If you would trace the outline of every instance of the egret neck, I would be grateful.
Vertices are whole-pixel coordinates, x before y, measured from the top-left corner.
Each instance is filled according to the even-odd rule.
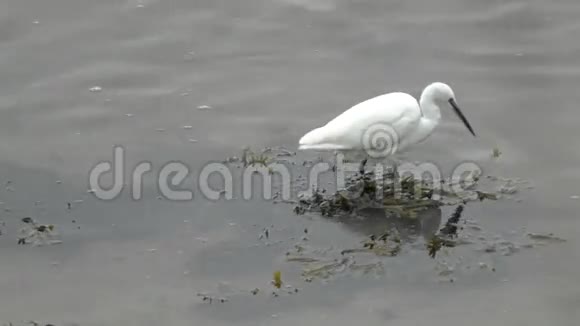
[[[431,84],[425,88],[421,95],[419,103],[421,112],[421,116],[412,141],[416,142],[420,142],[426,139],[433,131],[438,124],[441,118],[441,113],[439,105],[435,99],[437,90],[435,84]]]

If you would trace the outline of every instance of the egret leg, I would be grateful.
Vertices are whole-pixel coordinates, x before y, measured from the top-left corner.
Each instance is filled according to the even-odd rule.
[[[368,160],[366,157],[361,163],[360,166],[359,170],[360,174],[364,176],[365,172],[365,167]]]
[[[387,159],[388,163],[391,167],[393,174],[394,179],[398,179],[399,177],[398,170],[398,166],[399,162],[396,159],[392,158]]]

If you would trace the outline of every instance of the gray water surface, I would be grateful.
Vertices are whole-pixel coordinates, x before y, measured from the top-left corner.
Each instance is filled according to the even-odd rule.
[[[33,320],[84,325],[444,325],[577,325],[580,318],[580,252],[578,208],[578,190],[580,153],[576,145],[580,76],[580,4],[575,0],[513,1],[234,0],[104,0],[2,0],[0,10],[0,182],[11,186],[0,190],[6,233],[0,236],[0,321]],[[326,283],[300,281],[300,266],[284,263],[284,254],[307,227],[312,244],[322,247],[349,247],[364,239],[367,232],[319,218],[293,215],[292,207],[259,200],[209,201],[197,192],[193,201],[181,203],[158,199],[153,175],[148,177],[143,200],[133,201],[128,190],[114,201],[101,201],[86,192],[89,170],[101,160],[111,160],[113,145],[125,147],[128,168],[142,161],[151,161],[156,172],[166,161],[185,161],[195,175],[206,163],[239,154],[242,147],[284,146],[295,151],[298,138],[361,100],[396,89],[418,95],[424,86],[435,80],[450,83],[479,137],[474,140],[449,112],[444,112],[445,123],[424,143],[409,154],[413,159],[433,161],[446,170],[464,160],[478,161],[490,174],[529,179],[536,187],[517,196],[521,201],[471,203],[465,212],[490,231],[552,232],[569,241],[493,259],[496,273],[473,273],[452,283],[436,281],[433,271],[434,261],[422,252],[386,260],[386,278],[342,278]],[[267,295],[235,297],[225,304],[204,304],[195,294],[227,281],[235,289],[267,288],[274,270],[281,269],[286,281],[302,289],[299,294],[274,298]],[[64,243],[45,247],[17,246],[15,234],[24,215],[56,225]],[[271,239],[282,243],[266,246],[257,239],[263,227],[273,225]],[[504,153],[496,163],[488,158],[495,146]],[[199,105],[210,105],[212,110],[197,110]],[[303,158],[316,159],[316,154],[301,154]]]

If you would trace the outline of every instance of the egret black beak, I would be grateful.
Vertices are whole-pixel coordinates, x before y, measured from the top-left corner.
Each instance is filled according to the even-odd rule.
[[[461,120],[470,132],[474,137],[476,136],[473,130],[473,129],[468,121],[461,111],[457,104],[453,98],[452,97],[449,101],[450,104],[454,110],[457,115]]]

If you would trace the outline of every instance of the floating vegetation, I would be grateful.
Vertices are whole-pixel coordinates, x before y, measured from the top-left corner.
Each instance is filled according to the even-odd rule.
[[[384,274],[384,262],[374,262],[362,264],[358,264],[351,256],[348,256],[328,262],[308,265],[302,272],[302,276],[306,282],[311,282],[315,279],[321,279],[325,280],[343,273],[362,272],[363,275],[368,275],[374,272],[375,275],[380,275]]]
[[[245,167],[250,166],[261,165],[265,167],[267,167],[270,162],[271,162],[271,158],[267,155],[266,155],[264,150],[263,152],[258,154],[254,152],[249,148],[245,148],[242,155],[242,159],[241,159],[244,166]]]
[[[286,253],[286,261],[300,263],[303,265],[302,277],[305,282],[311,282],[315,279],[328,279],[342,274],[349,275],[353,273],[360,272],[365,276],[374,272],[376,276],[384,274],[384,267],[382,262],[375,261],[359,263],[354,259],[353,254],[362,253],[372,253],[365,258],[370,258],[378,256],[387,256],[396,255],[400,244],[393,244],[388,249],[385,239],[371,236],[369,240],[362,242],[362,248],[348,249],[338,252],[331,248],[317,248],[299,244],[295,245],[293,250]],[[396,242],[396,236],[394,232],[392,241]],[[377,241],[376,245],[369,245],[373,241]],[[381,253],[383,250],[386,254]]]
[[[457,236],[458,224],[464,209],[463,205],[459,205],[455,210],[451,216],[446,222],[444,226],[440,230],[438,234],[434,235],[431,239],[427,244],[428,253],[431,258],[435,258],[436,255],[439,250],[444,247],[453,247],[457,244],[454,240]]]
[[[517,234],[512,231],[503,236],[498,234],[491,234],[486,231],[475,221],[464,218],[464,206],[457,206],[450,217],[441,227],[435,236],[431,237],[424,246],[417,246],[418,243],[401,240],[396,229],[392,229],[380,235],[371,235],[366,239],[362,241],[360,248],[348,249],[329,248],[325,249],[310,247],[302,244],[294,246],[294,250],[286,253],[286,261],[301,263],[303,267],[302,277],[305,282],[311,282],[316,279],[327,280],[342,276],[351,276],[358,271],[365,275],[372,275],[379,277],[384,275],[385,259],[398,256],[405,251],[416,249],[422,250],[426,249],[431,258],[436,258],[434,267],[438,276],[442,277],[450,282],[454,282],[459,273],[467,273],[479,270],[496,271],[492,261],[482,261],[481,259],[495,253],[504,256],[509,256],[522,250],[566,241],[552,234],[531,233]],[[445,247],[459,251],[460,247],[472,255],[457,254],[455,258],[451,255],[452,251],[445,251],[445,255],[439,255],[439,251]],[[478,252],[486,254],[482,257]]]
[[[496,200],[499,198],[498,195],[493,193],[481,191],[476,191],[478,198],[481,201],[488,199],[489,200]]]
[[[444,226],[440,231],[441,234],[447,236],[453,237],[457,236],[457,228],[458,228],[457,224],[458,224],[461,217],[461,215],[464,209],[464,205],[459,205],[455,210],[452,215],[447,221]]]
[[[374,254],[378,256],[385,256],[392,257],[398,255],[401,251],[402,242],[399,233],[396,229],[393,229],[377,237],[375,235],[371,235],[368,240],[363,241],[363,248],[347,249],[341,251],[342,255],[357,253],[370,253]]]
[[[280,200],[278,191],[273,196],[273,203],[290,203],[294,212],[298,215],[308,214],[308,220],[312,219],[312,213],[337,222],[343,227],[362,234],[364,238],[358,244],[326,248],[309,247],[309,243],[318,243],[306,229],[301,240],[284,257],[286,262],[302,264],[302,279],[308,283],[318,279],[325,280],[343,275],[350,276],[354,273],[384,275],[385,259],[401,259],[403,254],[417,250],[433,258],[440,276],[449,276],[462,270],[460,265],[473,258],[477,260],[466,269],[496,271],[491,261],[482,262],[478,256],[496,253],[507,256],[523,248],[530,248],[549,243],[559,242],[558,237],[548,234],[528,234],[516,240],[515,235],[524,233],[512,232],[505,236],[488,234],[475,220],[463,218],[470,202],[507,199],[524,189],[534,188],[528,181],[516,178],[506,178],[498,176],[482,176],[479,171],[463,174],[459,179],[431,180],[412,176],[400,175],[387,170],[380,179],[372,172],[347,175],[343,188],[336,190],[334,180],[327,178],[337,171],[320,165],[326,175],[319,175],[318,181],[329,181],[328,190],[317,184],[309,194],[301,194],[297,198]],[[323,158],[298,162],[294,158],[295,153],[282,148],[267,148],[256,151],[246,147],[240,156],[228,158],[227,162],[239,168],[258,165],[268,168],[273,163],[283,162],[289,166],[293,165],[301,174],[295,172],[293,190],[303,191],[305,187],[312,182],[310,168],[324,162]],[[282,284],[281,274],[275,273],[271,283],[275,288],[274,295],[289,286]],[[271,229],[262,227],[258,239],[264,241],[272,237]],[[441,226],[441,212],[446,206],[451,209],[450,217]],[[245,290],[246,295],[257,295],[258,291]],[[460,256],[455,263],[451,262],[453,253]],[[297,232],[290,240],[300,240]]]
[[[355,271],[353,272],[362,271],[363,276],[364,275],[368,275],[374,272],[376,276],[377,275],[383,275],[385,271],[383,262],[379,261],[379,262],[370,263],[366,264],[356,264],[356,263],[349,266],[350,270]]]
[[[397,183],[393,181],[397,179],[393,173],[386,174],[382,180],[377,180],[373,173],[368,173],[347,179],[347,185],[344,189],[328,196],[325,190],[314,189],[310,197],[301,198],[294,210],[295,214],[303,214],[307,212],[318,212],[323,216],[331,217],[342,214],[352,214],[361,209],[368,208],[381,208],[391,215],[397,215],[401,217],[416,218],[420,212],[431,208],[435,208],[445,205],[443,201],[432,199],[434,188],[427,182],[408,177],[403,178]]]
[[[236,298],[253,296],[257,296],[262,293],[276,297],[284,294],[293,295],[299,292],[300,289],[291,285],[287,284],[284,285],[281,278],[281,271],[275,271],[273,278],[270,282],[274,287],[273,291],[269,294],[258,287],[247,289],[236,288],[226,282],[220,282],[217,286],[217,290],[210,292],[198,292],[197,296],[201,298],[202,302],[211,303],[224,303],[236,300]]]
[[[222,162],[227,163],[241,163],[245,167],[259,165],[267,167],[272,163],[277,162],[283,162],[287,161],[289,157],[296,155],[296,153],[289,150],[283,147],[266,147],[259,151],[254,151],[248,147],[242,149],[242,153],[240,157],[236,156],[232,156],[227,158]],[[292,162],[294,166],[296,162]]]
[[[404,218],[415,219],[423,212],[427,210],[444,206],[453,206],[462,205],[473,201],[496,200],[507,198],[516,193],[524,186],[528,189],[533,188],[528,181],[515,178],[505,178],[494,176],[483,178],[479,174],[473,173],[460,180],[445,180],[435,183],[431,180],[423,180],[417,179],[412,176],[398,177],[392,172],[384,174],[382,180],[377,179],[374,173],[369,172],[362,175],[360,174],[347,178],[345,188],[334,192],[328,192],[324,189],[312,189],[311,193],[298,198],[298,202],[293,209],[294,213],[302,215],[312,211],[326,217],[333,217],[343,215],[354,215],[363,208],[377,208],[382,209],[390,216],[396,216]],[[480,187],[483,182],[485,186]]]
[[[355,175],[345,180],[345,186],[337,191],[328,191],[322,188],[314,189],[309,194],[299,197],[293,208],[294,213],[301,215],[309,213],[316,213],[346,225],[352,224],[369,225],[360,229],[372,228],[373,223],[383,229],[370,229],[373,234],[363,241],[360,247],[338,249],[332,257],[311,256],[304,248],[295,255],[287,254],[286,261],[302,263],[304,281],[311,281],[316,278],[326,278],[344,271],[354,271],[358,265],[351,261],[353,255],[362,255],[362,259],[373,257],[395,257],[407,250],[417,249],[426,250],[430,257],[435,258],[442,248],[455,248],[461,245],[478,247],[487,253],[492,252],[508,255],[517,251],[521,246],[532,247],[540,244],[519,244],[514,241],[504,240],[497,235],[492,239],[476,222],[461,220],[468,203],[509,198],[523,186],[530,190],[532,187],[527,180],[489,176],[483,177],[477,172],[462,176],[461,180],[443,180],[438,185],[431,180],[420,180],[410,176],[400,178],[389,170],[380,180],[373,172]],[[428,220],[445,206],[454,206],[452,214],[444,224],[433,227]],[[384,219],[392,222],[372,223],[361,212],[367,208],[384,212]],[[400,231],[407,234],[414,229],[420,231],[426,241],[425,245],[405,236],[404,240],[397,236]],[[373,266],[372,268],[380,269],[376,262],[361,265]],[[395,227],[387,227],[388,231],[381,233],[386,225],[391,225],[394,221]],[[453,273],[453,268],[448,268],[444,273]],[[460,232],[465,228],[469,228],[467,232]],[[474,232],[479,232],[479,236],[474,236]]]
[[[309,267],[304,269],[302,276],[306,279],[320,278],[325,279],[337,273],[337,272],[345,270],[347,266],[351,263],[351,258],[347,257],[339,260],[314,266]]]
[[[283,283],[281,277],[281,271],[275,271],[273,274],[273,278],[272,283],[276,288],[280,289]]]
[[[319,259],[311,257],[295,256],[287,256],[286,261],[289,262],[294,262],[309,263],[318,262],[319,260]]]
[[[27,225],[20,230],[20,236],[18,239],[18,244],[22,245],[31,244],[35,246],[49,245],[58,244],[62,243],[57,234],[53,225],[47,224],[41,224],[36,221],[30,217],[24,217],[21,221]]]
[[[439,237],[435,236],[428,242],[427,247],[428,253],[431,258],[435,258],[435,257],[437,253],[443,246],[443,242]]]

